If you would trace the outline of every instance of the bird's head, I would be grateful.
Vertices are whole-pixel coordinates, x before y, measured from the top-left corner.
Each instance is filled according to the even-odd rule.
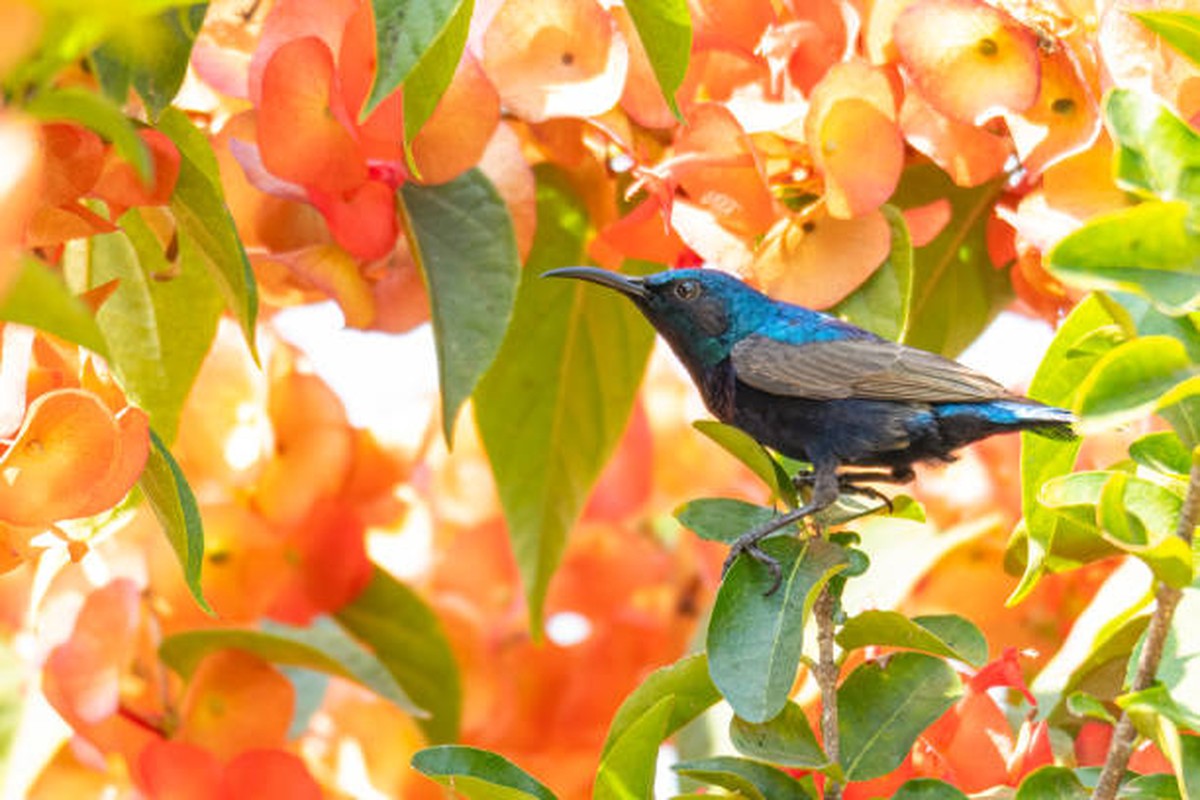
[[[642,277],[633,277],[610,271],[588,267],[569,267],[546,272],[542,276],[580,279],[613,289],[631,299],[654,326],[682,357],[696,359],[702,366],[709,366],[725,358],[736,341],[752,332],[762,317],[770,312],[771,300],[732,276],[716,270],[702,269],[684,269],[665,271]]]

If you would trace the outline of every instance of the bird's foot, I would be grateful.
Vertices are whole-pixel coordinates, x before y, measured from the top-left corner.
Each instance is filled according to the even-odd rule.
[[[911,468],[899,468],[889,472],[875,471],[853,472],[844,472],[837,475],[838,494],[852,494],[877,499],[886,505],[889,514],[895,511],[892,498],[872,486],[862,484],[875,482],[896,483],[903,483],[912,479],[913,475]],[[797,489],[815,486],[815,473],[811,471],[798,472],[792,479]]]
[[[753,530],[734,541],[722,569],[722,578],[726,574],[740,555],[744,553],[754,560],[766,567],[772,577],[772,583],[769,589],[763,595],[770,596],[778,589],[782,581],[782,569],[778,560],[761,549],[760,544],[762,537],[754,535],[758,532]]]

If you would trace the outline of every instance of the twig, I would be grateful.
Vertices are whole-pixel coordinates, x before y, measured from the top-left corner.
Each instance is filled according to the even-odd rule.
[[[1174,612],[1182,596],[1182,591],[1159,582],[1156,591],[1156,606],[1147,629],[1144,645],[1130,690],[1136,692],[1149,688],[1155,679]],[[1114,730],[1106,760],[1093,795],[1094,800],[1113,800],[1126,770],[1137,733],[1128,712],[1123,712]],[[1195,527],[1200,517],[1200,460],[1194,457],[1188,487],[1175,534],[1191,547]]]
[[[836,599],[828,584],[823,589],[814,606],[814,613],[817,625],[818,657],[815,673],[821,696],[821,732],[825,753],[831,763],[837,764],[840,760],[840,745],[838,728],[837,685],[839,669],[834,657],[834,616],[837,605]],[[840,783],[827,777],[824,795],[825,800],[840,800],[842,792]]]

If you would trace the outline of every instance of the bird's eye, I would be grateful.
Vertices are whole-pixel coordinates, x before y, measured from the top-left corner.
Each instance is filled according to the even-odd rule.
[[[702,288],[698,281],[688,279],[678,282],[674,287],[674,292],[679,299],[686,301],[691,301],[699,297],[702,292]]]

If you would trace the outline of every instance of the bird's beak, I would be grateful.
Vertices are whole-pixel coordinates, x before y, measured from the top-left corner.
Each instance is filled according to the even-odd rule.
[[[541,277],[554,277],[579,279],[595,283],[617,291],[632,298],[642,298],[648,295],[644,283],[640,278],[626,276],[616,272],[590,267],[565,267],[544,272]]]

